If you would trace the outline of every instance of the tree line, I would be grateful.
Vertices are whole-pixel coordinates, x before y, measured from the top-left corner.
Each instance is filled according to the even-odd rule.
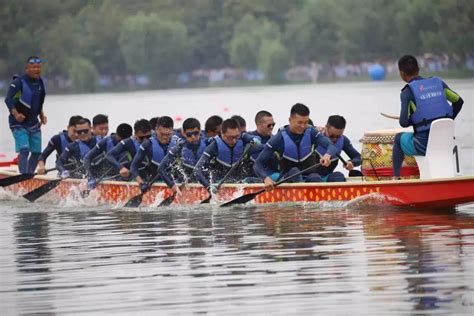
[[[459,64],[474,51],[474,1],[468,0],[447,1],[441,0],[181,0],[143,0],[137,1],[115,0],[85,1],[81,0],[6,0],[0,7],[0,73],[4,81],[21,70],[28,55],[38,54],[46,60],[45,77],[61,76],[72,80],[75,91],[94,91],[100,74],[111,75],[145,74],[154,87],[173,87],[179,73],[191,70],[230,67],[261,70],[269,82],[284,81],[283,72],[291,66],[312,63],[360,62],[381,59],[395,59],[404,54],[446,54]]]

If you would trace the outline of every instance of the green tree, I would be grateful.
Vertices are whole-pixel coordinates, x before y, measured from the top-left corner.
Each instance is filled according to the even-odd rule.
[[[89,60],[82,58],[73,58],[68,61],[68,76],[71,80],[73,84],[74,92],[92,92],[96,91],[98,85],[99,75],[95,67]]]
[[[272,40],[270,41],[265,41],[260,48],[259,55],[259,64],[258,62],[259,69],[265,73],[267,81],[271,83],[280,83],[285,81],[285,71],[289,68],[290,64],[290,56],[288,51],[282,44],[279,40]]]
[[[248,69],[255,69],[258,65],[260,48],[263,42],[267,40],[279,40],[281,36],[278,25],[266,19],[257,19],[250,15],[246,15],[242,19],[235,27],[234,31],[234,35],[230,43],[230,49],[229,54],[232,65]]]
[[[307,63],[311,61],[326,62],[330,62],[334,57],[338,55],[338,42],[339,38],[337,21],[338,17],[339,4],[334,1],[328,0],[317,0],[306,2],[304,7],[290,15],[284,38],[286,46],[288,47],[295,63]]]
[[[105,74],[122,74],[126,72],[126,67],[122,53],[119,46],[118,40],[120,33],[120,29],[122,22],[127,15],[125,11],[112,0],[106,0],[99,2],[92,2],[81,9],[77,16],[77,23],[81,25],[81,43],[80,52],[81,56],[90,60],[96,67],[99,72]]]
[[[187,31],[185,26],[179,22],[173,22],[165,20],[154,14],[146,15],[142,12],[134,16],[129,17],[122,23],[119,41],[120,47],[128,68],[135,73],[148,74],[153,79],[165,80],[182,70],[188,56],[187,39]]]
[[[41,56],[47,60],[47,66],[44,70],[46,76],[52,74],[67,75],[69,66],[69,59],[73,57],[79,57],[78,53],[81,41],[76,28],[77,26],[73,17],[69,15],[65,15],[60,17],[56,24],[53,25],[49,32],[45,33],[41,41]]]

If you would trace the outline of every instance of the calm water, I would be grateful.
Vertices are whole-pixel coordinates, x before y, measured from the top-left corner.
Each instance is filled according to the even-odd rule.
[[[357,204],[284,205],[219,209],[214,206],[127,210],[113,206],[96,206],[68,200],[30,204],[0,191],[0,309],[3,315],[28,314],[74,314],[83,313],[154,314],[160,313],[177,314],[203,313],[214,314],[351,314],[356,315],[397,313],[414,314],[474,314],[474,204],[444,211],[385,208]],[[49,97],[46,109],[50,119],[44,135],[51,135],[65,124],[67,117],[73,114],[109,113],[112,127],[124,120],[134,123],[131,118],[164,114],[187,116],[193,115],[203,119],[211,114],[243,114],[249,123],[257,109],[266,108],[273,112],[279,124],[285,123],[291,103],[304,102],[311,106],[313,119],[321,125],[329,114],[338,113],[349,119],[347,133],[356,143],[366,130],[398,127],[397,122],[382,118],[378,112],[397,114],[399,83],[364,83],[233,89],[197,90]],[[466,105],[458,121],[456,133],[462,149],[461,162],[465,173],[473,173],[473,80],[448,82],[466,99]],[[2,129],[0,152],[11,153],[11,135]],[[5,122],[4,110],[0,119]]]

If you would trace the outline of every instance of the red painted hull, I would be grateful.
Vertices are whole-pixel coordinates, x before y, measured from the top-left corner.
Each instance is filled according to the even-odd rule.
[[[474,202],[474,176],[443,179],[421,180],[380,181],[333,183],[306,183],[281,185],[270,192],[264,192],[255,198],[255,203],[302,202],[340,201],[348,201],[359,200],[371,203],[399,206],[407,206],[425,208],[445,208],[467,203]],[[136,183],[116,182],[105,182],[99,184],[93,195],[99,202],[113,204],[124,203],[134,196],[140,193]],[[218,202],[227,201],[243,194],[253,192],[262,188],[260,184],[250,185],[225,185],[221,188],[217,197]],[[208,194],[206,190],[199,185],[192,184],[182,191],[182,196],[174,203],[187,204],[194,204],[206,198]],[[18,194],[24,194],[55,178],[49,177],[35,177],[35,178],[4,188],[8,191]],[[155,184],[150,192],[145,195],[142,205],[149,205],[170,195],[170,190],[163,184]],[[63,198],[70,196],[80,184],[82,180],[65,180],[54,190],[46,195],[51,196],[57,196]],[[4,177],[14,175],[14,173],[0,171],[0,177]]]

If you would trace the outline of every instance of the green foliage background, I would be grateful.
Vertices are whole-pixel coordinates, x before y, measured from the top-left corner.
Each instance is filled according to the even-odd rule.
[[[395,59],[403,54],[445,53],[461,64],[468,54],[474,52],[474,1],[470,0],[238,0],[92,0],[4,0],[0,6],[0,75],[5,79],[22,70],[26,56],[37,54],[48,60],[45,76],[62,76],[73,80],[76,90],[94,90],[91,86],[76,83],[87,78],[96,78],[98,74],[115,75],[148,74],[154,86],[173,85],[179,72],[205,68],[237,67],[263,70],[271,82],[281,82],[281,72],[291,65],[307,64],[312,61],[321,63],[370,61],[381,58]]]

